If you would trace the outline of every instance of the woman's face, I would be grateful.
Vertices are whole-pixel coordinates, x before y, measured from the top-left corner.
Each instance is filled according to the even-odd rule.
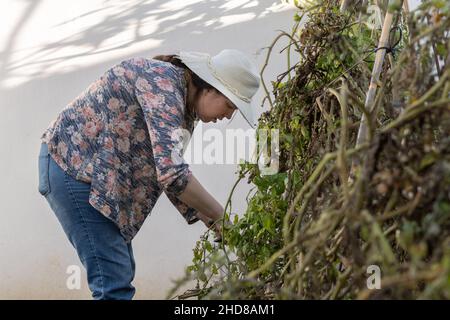
[[[237,109],[232,102],[218,91],[214,89],[204,89],[198,99],[196,106],[196,112],[198,117],[204,122],[215,122],[224,118],[230,119],[234,113]]]

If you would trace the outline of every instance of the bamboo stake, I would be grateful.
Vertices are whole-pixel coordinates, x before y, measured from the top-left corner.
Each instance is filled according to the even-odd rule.
[[[408,0],[404,0],[403,3],[403,9],[406,14],[408,14],[410,10],[409,11],[409,7]]]
[[[394,59],[392,54],[391,52],[388,56],[390,68],[394,68]],[[399,101],[400,99],[396,90],[392,90],[394,91],[392,92],[393,96],[392,101],[395,102]],[[408,7],[407,0],[405,0],[404,2],[403,0],[404,7],[403,5],[404,10],[407,10],[408,10]],[[381,14],[381,24],[385,23],[384,22],[384,18]],[[378,6],[380,7],[380,4],[376,0]],[[386,8],[386,13],[388,10],[388,8]],[[405,15],[406,14],[408,13],[405,11]],[[380,10],[382,10],[381,7]],[[384,13],[383,10],[382,12]]]
[[[352,0],[343,0],[341,1],[340,12],[344,12],[347,8],[349,5],[351,1]]]
[[[376,52],[376,55],[370,83],[365,102],[365,109],[371,112],[374,106],[374,100],[376,95],[376,91],[378,87],[380,77],[386,52],[386,49],[381,49]],[[379,42],[378,47],[387,47],[389,44],[389,37],[390,31],[394,16],[394,14],[388,10],[384,19],[383,26]],[[360,127],[358,133],[356,147],[366,142],[367,138],[368,124],[366,123],[370,120],[363,113]],[[389,3],[390,4],[394,2],[394,0],[390,0]]]

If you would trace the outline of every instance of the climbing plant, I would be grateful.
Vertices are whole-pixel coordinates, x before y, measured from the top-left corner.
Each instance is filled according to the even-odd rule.
[[[205,233],[194,247],[192,264],[187,267],[185,277],[178,280],[169,297],[182,285],[194,281],[194,287],[175,298],[224,299],[295,299],[450,298],[450,2],[442,0],[425,1],[411,13],[402,1],[353,1],[353,5],[344,5],[347,1],[296,1],[298,10],[294,18],[292,31],[280,33],[269,48],[266,61],[261,71],[264,80],[264,72],[276,43],[285,37],[290,44],[282,51],[287,53],[287,70],[272,81],[272,96],[263,82],[267,95],[263,102],[269,107],[259,118],[258,129],[279,129],[279,170],[275,174],[263,175],[258,164],[244,163],[239,166],[239,177],[235,186],[245,180],[255,186],[247,196],[248,207],[244,213],[232,212],[231,202],[235,187],[231,191],[225,210],[225,217],[233,220],[231,226],[225,226],[222,243],[214,243],[212,231]],[[376,26],[366,22],[370,19],[369,6],[377,3],[384,25]],[[382,273],[378,290],[370,290],[368,279],[373,266]],[[291,59],[294,52],[298,60]]]

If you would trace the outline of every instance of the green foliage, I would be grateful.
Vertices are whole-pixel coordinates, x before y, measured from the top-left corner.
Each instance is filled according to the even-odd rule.
[[[272,82],[274,99],[270,109],[259,118],[259,128],[280,130],[280,150],[279,173],[264,176],[257,164],[243,163],[239,169],[239,180],[245,177],[255,186],[249,194],[246,212],[232,217],[233,225],[225,230],[223,243],[210,242],[210,233],[205,234],[194,249],[193,261],[179,285],[189,280],[195,280],[198,286],[178,298],[265,299],[450,298],[450,138],[450,94],[449,39],[450,13],[448,1],[424,1],[418,10],[408,15],[400,14],[400,1],[387,9],[395,11],[396,31],[391,33],[393,38],[403,35],[394,55],[387,55],[375,100],[374,112],[369,113],[365,104],[380,30],[371,30],[359,18],[366,8],[356,6],[341,15],[337,1],[327,0],[310,7],[307,23],[300,28],[295,24],[290,45],[300,56],[291,79],[285,73]],[[382,290],[371,291],[366,288],[367,266],[377,264],[383,272]],[[364,145],[356,145],[356,139],[363,114],[369,117],[369,138]],[[232,215],[231,206],[227,203],[226,218]],[[299,12],[294,19],[297,23],[305,12]],[[431,29],[428,21],[435,21]],[[436,69],[436,60],[441,62]]]

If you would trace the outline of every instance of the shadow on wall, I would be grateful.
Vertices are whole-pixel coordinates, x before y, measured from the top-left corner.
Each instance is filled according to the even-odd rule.
[[[141,0],[130,1],[125,4],[117,1],[104,1],[104,7],[84,13],[80,18],[103,13],[104,10],[116,12],[102,17],[101,21],[89,26],[58,41],[35,48],[26,58],[15,63],[10,62],[15,53],[14,44],[21,31],[43,0],[21,0],[27,2],[28,6],[12,30],[7,41],[8,47],[0,53],[0,57],[3,63],[0,67],[0,100],[7,102],[8,108],[2,109],[4,127],[2,131],[16,130],[12,125],[21,122],[22,130],[26,127],[27,135],[40,134],[57,113],[109,67],[123,59],[133,56],[151,57],[163,53],[174,53],[179,49],[211,52],[216,53],[226,47],[235,47],[259,55],[262,49],[270,43],[276,31],[272,29],[273,35],[267,33],[268,21],[286,22],[286,12],[271,12],[268,8],[280,1],[229,1],[225,3],[221,0],[201,1],[187,1]],[[128,30],[131,25],[134,31],[134,36],[121,44],[107,49],[101,47],[114,35]],[[7,87],[1,85],[9,80],[25,73],[25,82],[17,86]],[[150,16],[156,24],[154,30],[148,34],[141,32]],[[11,149],[15,142],[20,143],[19,135],[11,135],[10,141],[0,143],[7,149]],[[24,112],[35,111],[38,107],[40,111],[29,124],[23,117]],[[83,64],[76,58],[99,55],[94,64]],[[121,50],[137,43],[143,43],[140,50]],[[77,68],[57,68],[58,64],[66,64],[71,61]],[[243,22],[235,23],[229,21],[240,16],[248,17]],[[104,54],[115,50],[120,53],[112,57]],[[74,54],[64,54],[69,48],[80,53]],[[34,72],[26,73],[26,68],[32,65]],[[54,26],[58,28],[70,22],[69,20]],[[158,41],[158,46],[151,45],[153,40]]]
[[[48,68],[75,58],[92,56],[126,48],[134,44],[151,40],[160,43],[160,47],[164,47],[169,37],[178,36],[190,39],[214,32],[224,28],[234,28],[238,30],[243,27],[241,23],[230,26],[230,20],[252,20],[264,17],[268,14],[267,10],[272,4],[276,4],[281,1],[236,1],[211,0],[207,1],[193,1],[139,0],[123,2],[104,0],[102,8],[89,11],[79,16],[55,25],[54,28],[62,27],[76,19],[89,18],[96,15],[103,15],[98,23],[92,24],[77,32],[69,35],[60,40],[39,47],[22,61],[14,64],[10,62],[14,49],[15,40],[20,34],[23,27],[41,4],[44,0],[21,0],[29,3],[9,35],[5,48],[0,54],[0,60],[4,62],[0,67],[0,84],[7,79],[11,73],[16,72],[25,67],[34,66],[40,66],[30,77],[38,76]],[[105,45],[109,39],[124,32],[130,32],[131,28],[133,37],[114,45]],[[72,48],[75,54],[62,54],[57,57],[50,57],[67,48]],[[150,25],[154,29],[149,33],[143,30]]]

